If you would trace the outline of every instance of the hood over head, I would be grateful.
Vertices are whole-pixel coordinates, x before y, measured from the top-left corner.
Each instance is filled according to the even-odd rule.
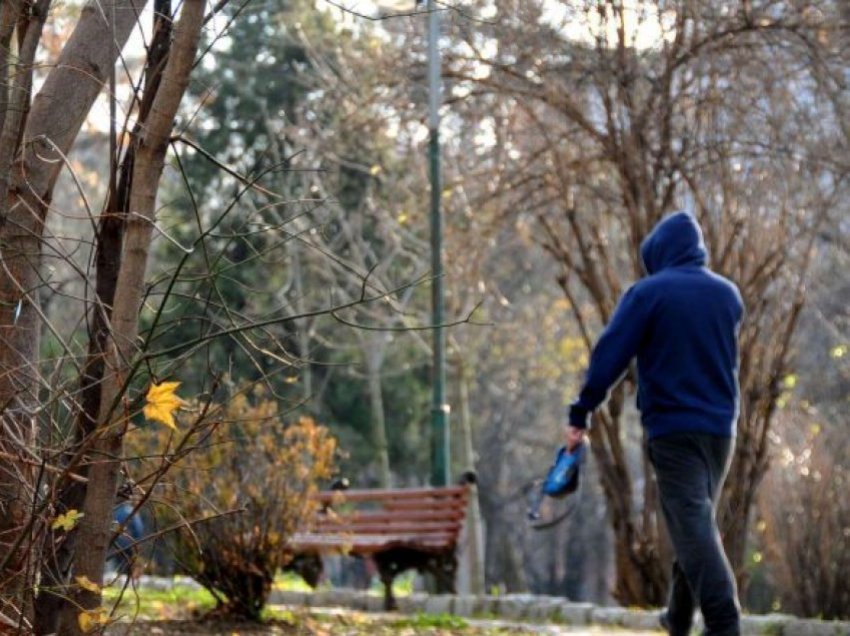
[[[649,274],[654,274],[665,268],[683,266],[704,266],[707,261],[707,252],[705,247],[701,230],[694,216],[687,212],[680,211],[672,214],[661,220],[644,240],[641,246],[641,255],[645,268]]]

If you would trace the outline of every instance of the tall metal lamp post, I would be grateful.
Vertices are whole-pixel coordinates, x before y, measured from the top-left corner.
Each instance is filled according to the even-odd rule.
[[[428,30],[429,133],[429,155],[431,188],[430,197],[432,280],[431,284],[433,339],[431,433],[431,485],[442,486],[449,484],[450,442],[450,429],[449,424],[450,408],[446,401],[445,388],[446,373],[445,368],[444,297],[442,257],[441,178],[439,128],[440,121],[439,110],[441,103],[441,67],[439,43],[440,20],[435,0],[427,0]]]

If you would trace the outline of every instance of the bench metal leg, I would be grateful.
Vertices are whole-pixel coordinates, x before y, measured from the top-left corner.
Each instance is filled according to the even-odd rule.
[[[373,559],[377,567],[380,578],[384,586],[384,609],[388,611],[398,610],[397,602],[394,596],[392,588],[395,577],[400,571],[399,565],[391,553],[379,553],[374,555]]]
[[[282,569],[285,571],[292,571],[300,575],[305,582],[312,588],[316,588],[321,578],[323,571],[323,563],[321,557],[317,554],[296,554]]]
[[[429,562],[430,570],[435,578],[438,593],[443,593],[456,594],[456,576],[458,563],[454,551],[436,556],[432,562]]]
[[[395,548],[376,553],[373,558],[385,589],[384,604],[386,610],[397,610],[397,603],[392,590],[393,581],[397,575],[406,570],[414,568],[423,573],[430,573],[435,579],[437,591],[441,593],[456,593],[456,583],[457,561],[454,550],[447,552],[435,554],[410,548]]]

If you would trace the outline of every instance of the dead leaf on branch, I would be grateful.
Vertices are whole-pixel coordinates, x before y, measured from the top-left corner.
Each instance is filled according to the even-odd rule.
[[[94,593],[100,593],[101,589],[98,584],[90,580],[87,576],[83,575],[79,575],[75,577],[75,580],[79,586],[81,588]]]
[[[186,403],[175,394],[176,388],[180,386],[180,382],[175,381],[173,382],[153,383],[150,388],[146,396],[147,402],[143,409],[144,416],[150,420],[157,421],[176,431],[177,430],[174,416],[174,412]]]
[[[71,509],[55,518],[51,525],[52,530],[64,530],[66,533],[75,527],[84,514],[75,509]]]
[[[88,633],[99,627],[109,623],[109,611],[104,607],[99,607],[89,610],[82,611],[78,616],[78,624],[80,628],[84,633]]]

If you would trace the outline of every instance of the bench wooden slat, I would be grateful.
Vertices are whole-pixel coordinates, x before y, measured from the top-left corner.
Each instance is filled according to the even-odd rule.
[[[425,501],[388,501],[383,505],[384,510],[398,511],[407,510],[429,510],[433,511],[448,510],[466,510],[466,500],[454,499],[447,499],[439,502]]]
[[[372,534],[349,535],[344,534],[308,533],[296,533],[289,542],[290,547],[301,548],[306,544],[335,545],[382,545],[400,542],[413,545],[414,544],[425,543],[432,545],[446,546],[452,544],[455,534],[448,532],[418,533],[413,532],[407,532],[390,535]]]
[[[365,556],[394,547],[414,547],[418,549],[441,551],[453,545],[453,536],[449,533],[419,534],[411,533],[407,534],[381,535],[357,535],[357,536],[302,533],[296,533],[289,542],[290,547],[300,553],[317,552],[336,552],[357,554]]]
[[[355,516],[340,515],[335,517],[314,517],[312,527],[319,527],[330,530],[343,525],[360,527],[361,526],[375,526],[383,528],[410,526],[426,529],[439,525],[449,525],[454,526],[459,525],[464,518],[456,515],[437,517],[429,519],[409,518],[402,516],[380,515],[375,518]]]
[[[382,534],[426,533],[437,532],[458,533],[461,524],[457,522],[421,522],[386,524],[364,523],[353,523],[344,521],[340,523],[334,523],[330,522],[317,525],[313,532],[329,533],[368,534]]]
[[[359,510],[350,512],[321,514],[315,515],[315,520],[321,524],[343,519],[347,522],[388,523],[422,521],[459,521],[464,519],[466,515],[465,509],[458,508],[449,510],[387,510],[383,509],[377,510]]]
[[[354,502],[375,501],[381,502],[411,500],[426,502],[456,499],[466,499],[467,491],[466,486],[452,486],[454,487],[431,488],[413,488],[396,490],[390,489],[353,489],[342,491],[322,491],[315,494],[314,499],[322,503]]]

